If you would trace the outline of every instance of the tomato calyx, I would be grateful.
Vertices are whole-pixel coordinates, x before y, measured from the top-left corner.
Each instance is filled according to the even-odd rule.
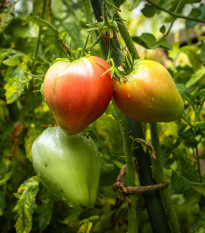
[[[117,81],[121,83],[122,82],[126,83],[127,82],[127,78],[126,76],[130,74],[133,70],[134,64],[134,60],[130,54],[128,53],[125,57],[124,61],[121,67],[116,67],[114,62],[112,58],[110,58],[107,62],[109,63],[110,67],[111,68],[107,69],[100,64],[98,64],[102,66],[102,67],[106,69],[106,70],[102,75],[102,76],[107,73],[110,72],[112,78],[113,78]]]

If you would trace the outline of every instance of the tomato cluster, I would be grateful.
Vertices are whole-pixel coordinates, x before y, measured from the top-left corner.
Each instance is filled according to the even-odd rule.
[[[46,74],[43,85],[45,100],[53,113],[59,127],[48,128],[37,138],[32,147],[32,153],[33,165],[42,182],[52,193],[68,203],[68,205],[79,207],[93,207],[96,201],[100,172],[99,158],[96,146],[91,138],[78,134],[104,113],[112,97],[122,112],[133,119],[146,122],[167,121],[175,120],[182,114],[184,107],[182,99],[176,88],[171,76],[165,68],[157,62],[146,60],[138,60],[134,62],[133,71],[124,78],[121,83],[117,81],[114,89],[114,80],[111,76],[108,70],[110,67],[106,61],[95,56],[81,58],[71,62],[67,59],[62,59],[55,62],[49,69]]]

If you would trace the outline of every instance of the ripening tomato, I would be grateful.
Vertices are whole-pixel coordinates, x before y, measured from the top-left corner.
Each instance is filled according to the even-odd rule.
[[[103,114],[107,107],[113,94],[114,88],[114,79],[112,79],[109,72],[105,73],[110,67],[108,63],[101,58],[94,56],[84,57],[71,62],[67,59],[64,59],[57,61],[50,67],[45,76],[44,83],[44,93],[45,99],[53,114],[59,126],[68,134],[75,134],[80,132],[86,128],[90,124]]]
[[[125,77],[128,80],[116,83],[116,90],[114,93],[114,99],[117,105],[122,112],[126,115],[135,120],[143,122],[167,122],[175,120],[179,118],[182,113],[184,109],[184,104],[182,99],[179,93],[171,76],[165,67],[159,63],[155,61],[149,60],[136,60],[134,63],[133,70],[130,74]]]
[[[78,208],[79,207],[85,207],[92,208],[96,201],[98,191],[100,172],[100,160],[97,148],[95,144],[91,138],[80,134],[72,135],[67,135],[58,127],[52,127],[46,129],[33,143],[31,152],[32,154],[32,160],[33,166],[41,181],[47,189],[57,197],[65,202],[70,206]]]

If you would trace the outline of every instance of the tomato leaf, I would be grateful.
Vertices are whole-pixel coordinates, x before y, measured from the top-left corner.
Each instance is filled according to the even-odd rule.
[[[68,224],[74,220],[78,219],[78,218],[82,212],[82,209],[75,209],[75,210],[61,222],[64,224]]]
[[[172,171],[171,184],[171,188],[175,194],[178,194],[183,193],[191,188],[191,185],[189,181],[175,172],[176,171]]]
[[[203,65],[205,66],[205,44],[203,44],[202,48],[201,46],[200,58]]]
[[[200,69],[196,71],[192,76],[191,74],[191,79],[187,82],[185,86],[187,87],[185,88],[188,88],[195,84],[202,78],[205,76],[205,67],[201,67]]]
[[[23,82],[26,78],[25,73],[24,75],[24,71],[22,68],[18,67],[18,68],[12,70],[7,74],[5,79],[8,80],[5,85],[4,88],[6,92],[5,94],[7,102],[7,104],[9,104],[13,102],[21,95],[24,90],[25,83]]]
[[[32,215],[36,206],[36,203],[35,198],[38,192],[39,188],[39,181],[37,177],[37,176],[28,179],[18,188],[18,192],[14,194],[18,199],[17,203],[14,209],[14,212],[17,212],[17,220],[15,225],[17,233],[29,233],[32,228]]]
[[[33,124],[31,124],[28,129],[27,134],[24,139],[25,143],[25,145],[26,157],[31,161],[32,161],[31,154],[31,150],[33,142],[34,142],[38,135],[40,135],[44,129],[43,127],[39,128],[35,127],[35,125]]]
[[[80,227],[77,233],[89,233],[91,230],[92,226],[92,222],[90,221],[87,221],[83,222],[83,223]]]
[[[36,212],[38,216],[38,223],[40,232],[43,232],[49,224],[51,220],[53,211],[53,203],[52,194],[50,192],[46,191],[41,195],[41,205],[37,208]]]
[[[154,35],[150,33],[142,33],[142,35],[140,36],[134,36],[132,37],[133,41],[142,46],[148,49],[154,49],[159,47],[172,50],[172,46],[165,37],[163,37],[157,41]]]
[[[1,189],[0,192],[0,216],[4,215],[3,214],[3,211],[6,206],[6,202],[4,193]]]
[[[205,210],[202,210],[200,213],[198,218],[193,227],[189,232],[190,233],[205,233],[205,223],[204,218],[205,220]]]
[[[154,7],[150,4],[146,4],[144,8],[143,8],[141,12],[142,12],[145,17],[150,18],[154,16],[156,11],[156,8]]]

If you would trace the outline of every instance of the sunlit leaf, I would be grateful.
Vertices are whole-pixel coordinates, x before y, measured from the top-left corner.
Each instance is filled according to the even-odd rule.
[[[92,226],[92,222],[90,221],[85,221],[80,227],[77,233],[89,233],[91,230]]]
[[[191,76],[190,80],[187,82],[185,86],[187,87],[185,88],[188,88],[195,84],[202,78],[205,76],[205,67],[202,67],[198,70],[192,75]]]
[[[13,211],[17,213],[17,220],[15,225],[17,233],[28,233],[31,231],[32,227],[32,217],[34,210],[36,206],[36,201],[35,199],[39,189],[39,181],[37,177],[36,176],[30,178],[23,183],[18,189],[17,193],[15,195],[18,199],[17,203]]]
[[[205,44],[203,44],[202,48],[201,46],[200,58],[203,65],[205,66]]]
[[[24,87],[25,85],[23,81],[25,81],[26,77],[22,68],[18,67],[10,71],[7,75],[5,79],[7,80],[6,84],[4,87],[4,88],[6,92],[5,94],[8,105],[9,104],[13,102],[21,95],[24,90]]]

